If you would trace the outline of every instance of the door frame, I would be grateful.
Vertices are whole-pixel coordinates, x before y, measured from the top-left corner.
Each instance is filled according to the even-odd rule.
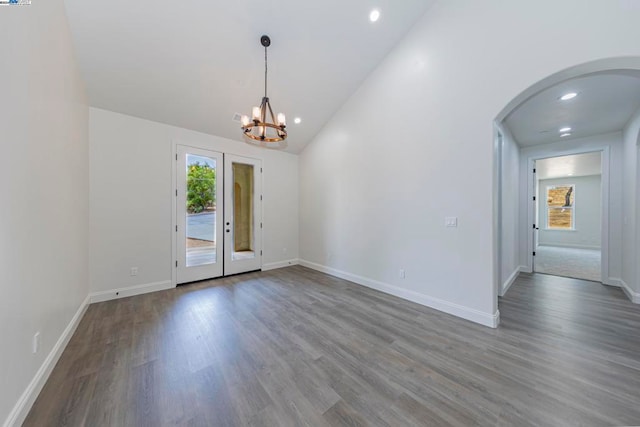
[[[609,220],[610,200],[610,148],[607,146],[591,147],[577,148],[559,151],[551,150],[534,155],[527,158],[527,199],[528,203],[527,212],[527,224],[525,224],[529,230],[535,222],[535,216],[536,202],[533,201],[534,194],[535,180],[533,170],[536,161],[548,158],[563,157],[563,156],[599,152],[601,153],[601,283],[608,285],[614,285],[609,279],[609,230],[610,224]],[[527,233],[527,246],[528,250],[527,259],[528,264],[527,267],[533,273],[534,261],[533,252],[535,251],[533,233]]]
[[[169,231],[171,234],[171,281],[172,287],[177,287],[177,270],[176,266],[177,256],[177,232],[175,231],[177,224],[177,199],[176,195],[177,187],[177,166],[176,157],[178,154],[177,146],[181,145],[194,148],[215,151],[223,154],[223,159],[226,154],[243,157],[252,158],[260,161],[264,169],[264,158],[257,156],[253,157],[245,154],[226,150],[222,147],[212,147],[211,143],[188,141],[173,139],[171,142],[171,154],[169,159],[170,163],[171,176],[170,191],[169,196],[171,199],[171,226]],[[261,222],[264,224],[264,202],[260,204],[260,209],[255,211],[260,213]],[[264,226],[259,230],[261,245],[260,250],[263,251],[264,239]],[[264,195],[264,173],[261,173],[259,178],[262,191]],[[260,269],[262,269],[264,256],[262,256],[260,262]],[[224,257],[224,242],[222,248],[222,253]],[[224,276],[224,266],[223,268],[223,278]]]

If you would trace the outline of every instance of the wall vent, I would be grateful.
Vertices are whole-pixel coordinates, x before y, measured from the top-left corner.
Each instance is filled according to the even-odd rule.
[[[233,116],[232,120],[236,122],[241,122],[241,117],[243,116],[239,113],[235,113]]]

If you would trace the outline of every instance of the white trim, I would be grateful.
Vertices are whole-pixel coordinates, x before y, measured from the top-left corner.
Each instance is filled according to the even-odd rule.
[[[529,273],[529,274],[533,273],[531,266],[528,266],[522,265],[519,267],[519,271],[525,273]]]
[[[87,295],[50,352],[47,356],[31,381],[9,414],[3,425],[5,427],[10,427],[22,425],[37,397],[45,384],[81,320],[88,307],[90,299]]]
[[[373,289],[407,300],[480,324],[488,327],[495,328],[499,325],[500,318],[498,309],[494,314],[483,312],[460,305],[392,285],[339,270],[301,259],[300,258],[299,264],[306,267]]]
[[[601,250],[602,250],[600,246],[583,245],[577,244],[565,243],[559,244],[561,243],[539,243],[538,247],[544,246],[551,247],[560,247],[580,249]]]
[[[120,288],[104,291],[96,292],[89,294],[90,303],[96,303],[132,296],[170,289],[175,287],[171,280],[165,280],[167,281],[156,282]]]
[[[500,289],[500,293],[499,296],[503,297],[515,281],[518,276],[520,273],[523,266],[518,266],[512,273],[509,277],[502,285]]]
[[[609,147],[603,147],[601,157],[601,207],[602,211],[601,226],[601,278],[604,283],[609,277],[610,254],[609,251],[610,234],[609,230],[611,226],[610,219],[610,182],[611,178],[610,173],[610,151]]]
[[[502,180],[504,172],[503,164],[504,152],[503,154],[505,131],[494,121],[494,139],[493,154],[492,195],[493,202],[492,205],[493,215],[492,228],[492,243],[493,247],[492,254],[492,300],[494,304],[493,309],[498,310],[498,299],[501,289],[501,283],[500,283],[504,252],[503,249],[503,189]]]
[[[177,247],[177,232],[175,231],[177,226],[177,198],[176,194],[177,190],[178,145],[182,145],[177,141],[172,139],[171,150],[171,178],[170,197],[172,209],[171,210],[171,263],[170,261],[171,269],[171,282],[173,287],[177,287],[177,268],[176,263],[178,258]]]
[[[267,271],[282,268],[300,264],[298,259],[290,259],[292,260],[288,260],[271,263],[264,264],[262,267],[262,271]]]
[[[622,282],[623,284],[623,280],[619,278],[608,278],[608,279],[607,283],[602,283],[609,286],[622,288],[623,287]]]
[[[617,281],[622,289],[623,291],[629,299],[630,301],[636,304],[640,304],[640,293],[636,292],[633,291],[630,287],[624,280],[620,279],[609,279],[612,281]]]

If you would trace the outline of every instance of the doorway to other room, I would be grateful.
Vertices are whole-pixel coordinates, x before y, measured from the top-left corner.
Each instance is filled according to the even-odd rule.
[[[540,159],[535,161],[534,188],[535,199],[534,208],[535,225],[533,229],[534,235],[534,256],[533,268],[534,272],[601,282],[602,272],[601,231],[602,217],[602,152],[587,153]]]

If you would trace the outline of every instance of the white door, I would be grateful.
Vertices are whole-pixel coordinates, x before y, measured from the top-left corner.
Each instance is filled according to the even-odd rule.
[[[223,254],[220,238],[223,234],[223,206],[222,202],[223,192],[223,155],[217,152],[179,145],[177,149],[176,198],[177,202],[176,206],[177,264],[177,283],[180,284],[223,276]]]
[[[262,254],[261,237],[262,233],[261,204],[261,177],[262,173],[260,160],[225,154],[225,184],[224,195],[225,199],[224,216],[224,274],[228,275],[261,269],[262,263]]]
[[[533,238],[533,248],[532,269],[535,273],[536,264],[536,260],[535,258],[538,245],[540,223],[539,222],[541,219],[539,213],[539,209],[540,203],[545,203],[547,202],[542,200],[542,196],[539,189],[539,183],[537,179],[536,170],[536,162],[534,159],[533,164],[533,195],[534,193],[533,208],[534,212],[533,213],[534,223],[532,228]]]

